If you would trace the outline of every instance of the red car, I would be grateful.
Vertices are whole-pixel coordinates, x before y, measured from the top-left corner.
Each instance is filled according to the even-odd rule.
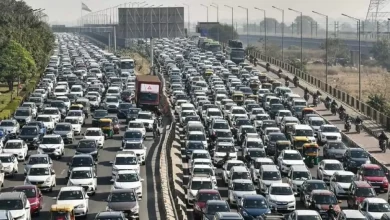
[[[207,201],[210,200],[220,200],[222,199],[220,195],[218,190],[206,189],[200,189],[202,190],[198,190],[198,192],[196,196],[194,201],[193,214],[195,220],[199,220],[202,219],[203,213],[203,209],[205,206]]]
[[[38,186],[32,185],[20,185],[22,186],[17,186],[13,188],[13,191],[20,192],[24,192],[26,195],[29,201],[31,209],[30,207],[30,210],[32,215],[34,214],[39,215],[42,208],[43,198],[42,194],[39,188],[36,187]]]
[[[353,181],[350,187],[349,192],[351,192],[348,196],[347,202],[349,210],[350,209],[357,209],[360,203],[366,198],[371,198],[376,197],[376,195],[375,191],[371,185],[368,182],[364,181]]]
[[[369,183],[373,186],[373,188],[379,191],[384,191],[386,194],[388,191],[389,183],[386,176],[388,175],[388,174],[384,172],[380,166],[375,164],[363,164],[357,173],[357,180],[370,182]]]

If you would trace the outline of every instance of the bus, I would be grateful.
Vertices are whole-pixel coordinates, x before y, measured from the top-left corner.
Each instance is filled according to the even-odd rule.
[[[230,47],[226,48],[226,53],[227,59],[228,59],[232,61],[237,64],[241,63],[245,61],[245,50],[242,48],[233,48]]]
[[[135,63],[134,59],[129,59],[125,58],[127,59],[121,59],[120,64],[119,62],[119,66],[121,70],[121,72],[125,72],[134,73]]]

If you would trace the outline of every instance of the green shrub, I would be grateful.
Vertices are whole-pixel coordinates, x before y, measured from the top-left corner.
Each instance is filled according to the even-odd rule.
[[[11,115],[9,110],[2,110],[4,111],[0,112],[0,120],[9,119]]]

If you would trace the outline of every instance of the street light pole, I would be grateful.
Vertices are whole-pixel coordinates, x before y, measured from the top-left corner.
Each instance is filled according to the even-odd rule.
[[[314,13],[321,16],[326,18],[326,38],[325,42],[326,48],[325,47],[326,53],[325,61],[326,67],[325,71],[326,77],[326,87],[328,84],[328,42],[329,44],[328,39],[329,41],[328,36],[328,16],[318,12],[315,11],[311,11]]]
[[[186,6],[187,6],[188,20],[188,28],[187,26],[188,30],[187,30],[189,33],[190,29],[190,12],[189,5],[185,3],[181,3]]]
[[[284,21],[284,9],[279,8],[274,6],[271,6],[275,9],[280,11],[281,13],[282,11],[282,41],[281,45],[282,49],[281,47],[282,51],[282,61],[284,61],[284,32],[285,28]]]
[[[216,8],[217,12],[217,23],[218,21],[217,33],[218,43],[220,40],[220,32],[219,17],[219,8],[218,4],[213,3],[209,6]]]
[[[359,47],[358,45],[359,54],[358,61],[359,82],[359,93],[358,97],[360,101],[361,99],[362,92],[361,87],[361,31],[361,20],[350,16],[345,14],[342,14],[342,16],[344,16],[356,21],[357,21],[358,25],[358,43]]]
[[[206,8],[207,12],[207,22],[209,22],[209,15],[208,6],[207,6],[203,4],[199,4],[202,6]]]
[[[242,7],[243,6],[238,6],[238,7],[243,9],[246,10],[247,19],[246,28],[247,44],[247,48],[249,45],[249,17],[248,8]]]
[[[300,24],[301,22],[300,27],[301,31],[300,36],[301,34],[300,38],[302,39],[300,39],[301,47],[300,57],[301,59],[300,63],[301,71],[303,71],[303,15],[302,17],[303,13],[302,12],[295,10],[291,8],[288,8],[288,10],[293,11],[299,14],[300,14]]]
[[[233,35],[231,37],[233,41],[234,38],[234,27],[233,12],[234,11],[233,7],[227,5],[223,5],[226,7],[231,9],[231,25],[232,31],[231,35]]]
[[[261,8],[254,7],[255,9],[263,12],[264,14],[264,55],[267,56],[267,30],[266,15],[266,11],[263,9],[259,9]]]

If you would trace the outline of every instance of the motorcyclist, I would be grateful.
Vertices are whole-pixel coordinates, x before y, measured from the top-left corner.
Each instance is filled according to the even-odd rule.
[[[357,125],[362,123],[363,121],[362,120],[358,115],[355,120],[355,124]]]
[[[298,84],[297,83],[299,80],[297,76],[294,76],[293,80],[294,84]]]
[[[158,136],[159,136],[158,127],[158,122],[156,118],[153,123],[153,133],[157,135]]]
[[[334,100],[331,102],[331,106],[334,107],[338,107],[338,105],[336,101]]]
[[[325,100],[328,104],[329,101],[329,104],[332,100],[328,95],[325,99]]]
[[[338,110],[340,113],[343,112],[345,112],[345,109],[341,104]]]
[[[224,159],[224,163],[225,162],[229,160],[229,152],[226,152],[226,156],[225,154],[223,161]]]
[[[381,145],[381,143],[386,141],[387,142],[389,138],[387,136],[383,130],[379,136],[378,135],[379,145]]]
[[[241,133],[240,140],[242,142],[243,142],[246,136],[246,131],[245,130]]]
[[[330,219],[332,219],[337,216],[332,204],[331,205],[330,203],[329,208],[327,212],[329,220]]]
[[[248,166],[249,167],[251,163],[252,160],[250,155],[248,154],[246,155],[245,156],[245,160]]]
[[[309,95],[309,91],[307,87],[306,87],[304,91],[304,95],[305,97],[308,93]]]

